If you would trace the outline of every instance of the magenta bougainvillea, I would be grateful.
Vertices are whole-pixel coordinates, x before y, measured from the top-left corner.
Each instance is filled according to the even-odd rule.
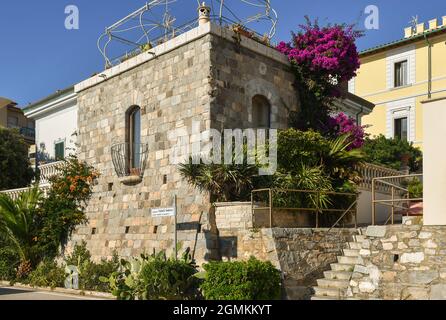
[[[337,25],[320,27],[317,22],[313,23],[308,20],[307,25],[301,26],[301,31],[297,34],[293,34],[293,41],[288,43],[282,41],[277,47],[278,50],[286,55],[292,63],[298,65],[300,69],[308,75],[318,77],[335,86],[340,83],[348,81],[356,75],[356,71],[360,65],[359,55],[354,41],[363,34],[354,30],[352,26]]]
[[[363,126],[357,125],[355,120],[343,113],[340,113],[335,116],[331,116],[328,121],[328,126],[330,131],[336,135],[351,134],[352,143],[349,147],[350,150],[360,148],[364,145],[366,134]]]
[[[296,77],[295,85],[297,90],[301,108],[299,114],[292,117],[292,125],[301,130],[313,129],[325,132],[330,114],[333,110],[333,100],[340,97],[345,93],[344,84],[355,76],[360,64],[359,56],[355,42],[363,33],[354,30],[353,26],[341,25],[328,25],[323,27],[319,26],[318,21],[312,22],[306,16],[307,24],[301,26],[298,33],[292,33],[292,40],[288,42],[280,42],[276,49],[288,57]]]

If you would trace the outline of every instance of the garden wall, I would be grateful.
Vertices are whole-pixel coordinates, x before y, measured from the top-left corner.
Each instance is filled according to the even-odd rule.
[[[350,285],[350,296],[362,299],[376,298],[381,299],[407,300],[434,299],[446,299],[446,226],[399,225],[380,227],[368,227],[367,232],[367,238],[362,244],[361,256],[363,260],[362,264],[356,266]]]

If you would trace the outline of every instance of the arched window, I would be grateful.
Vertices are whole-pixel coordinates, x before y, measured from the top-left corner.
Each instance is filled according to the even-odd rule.
[[[139,106],[133,106],[126,112],[126,142],[128,146],[127,149],[127,164],[130,171],[134,168],[140,168],[141,156],[141,111]]]
[[[261,95],[257,95],[252,98],[252,118],[253,128],[271,128],[271,106],[267,98]]]

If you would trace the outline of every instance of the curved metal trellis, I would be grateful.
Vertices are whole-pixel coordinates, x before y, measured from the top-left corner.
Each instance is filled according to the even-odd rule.
[[[196,15],[189,18],[185,12],[185,0],[152,0],[143,6],[107,28],[97,41],[98,48],[105,61],[105,67],[108,68],[123,61],[127,58],[149,49],[158,44],[166,41],[197,26],[198,20]],[[237,24],[247,28],[256,23],[265,23],[267,31],[263,36],[270,41],[275,36],[278,19],[278,14],[271,5],[271,0],[206,0],[211,10],[211,20],[221,25]],[[115,42],[128,48],[125,54],[114,58],[110,55],[110,45]],[[175,10],[181,13],[183,20],[177,19],[173,14]],[[200,0],[196,0],[197,8],[201,5]],[[248,18],[241,15],[248,11]],[[254,15],[247,9],[254,10]],[[235,1],[238,5],[234,6]]]

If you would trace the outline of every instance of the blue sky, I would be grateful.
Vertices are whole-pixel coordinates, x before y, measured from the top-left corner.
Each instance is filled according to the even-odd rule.
[[[96,72],[103,70],[104,62],[96,46],[97,39],[106,27],[144,4],[146,0],[68,0],[41,0],[37,1],[25,0],[1,0],[0,5],[0,96],[7,97],[17,102],[23,107],[56,91],[81,81]],[[279,14],[279,22],[276,40],[289,40],[291,31],[304,22],[304,16],[308,15],[312,18],[318,17],[321,22],[344,23],[357,23],[359,29],[364,29],[364,9],[369,5],[375,5],[379,8],[380,18],[380,30],[366,30],[364,37],[358,41],[358,46],[361,50],[377,45],[402,38],[404,29],[408,24],[412,16],[418,15],[421,22],[446,15],[446,5],[444,0],[433,0],[426,2],[397,0],[272,0],[272,4]],[[68,30],[64,28],[65,17],[65,6],[75,4],[80,10],[80,30]],[[175,12],[179,18],[194,17],[194,11],[197,5],[197,0],[177,0],[182,4],[181,12]],[[240,0],[225,0],[241,17],[246,14],[245,7],[240,6]]]

